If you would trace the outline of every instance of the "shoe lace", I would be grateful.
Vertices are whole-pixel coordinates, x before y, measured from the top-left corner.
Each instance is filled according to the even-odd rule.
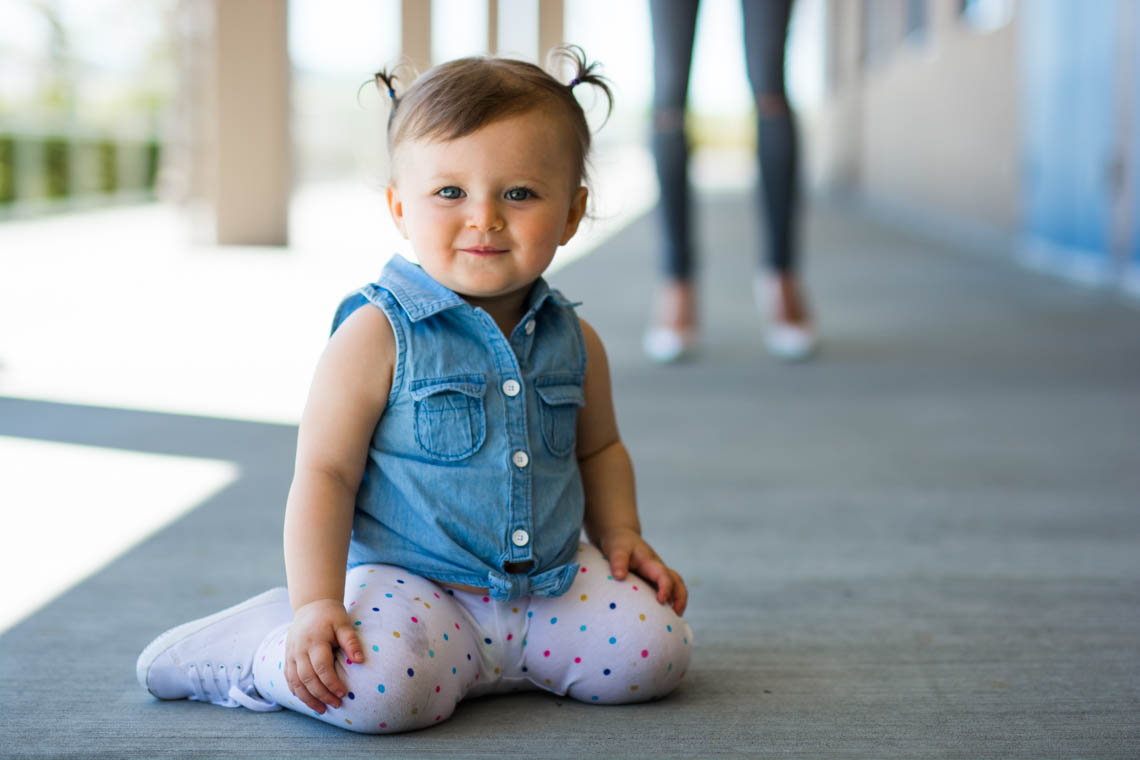
[[[252,695],[256,693],[253,683],[252,670],[243,670],[241,666],[231,667],[228,671],[224,665],[213,666],[210,662],[203,665],[189,664],[188,669],[194,694],[188,698],[231,708],[242,706],[248,709],[260,712],[276,711],[282,709],[277,703],[260,700]]]

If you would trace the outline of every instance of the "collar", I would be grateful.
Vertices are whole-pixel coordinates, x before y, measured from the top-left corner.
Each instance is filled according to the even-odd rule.
[[[394,254],[384,268],[378,285],[390,291],[412,322],[417,322],[449,309],[469,305],[459,295],[440,284],[418,265],[409,261],[399,254]],[[550,287],[541,276],[533,285],[527,299],[526,312],[528,316],[537,312],[548,299],[562,306],[574,306],[579,305],[568,300],[558,291]]]

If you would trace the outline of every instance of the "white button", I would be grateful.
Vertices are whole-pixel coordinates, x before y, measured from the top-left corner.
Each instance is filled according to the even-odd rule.
[[[515,380],[511,379],[504,382],[502,386],[502,389],[505,394],[510,397],[514,397],[518,395],[521,389],[520,384]]]
[[[524,529],[517,529],[512,535],[512,542],[517,546],[521,547],[526,545],[529,541],[529,534]]]
[[[528,335],[532,334],[535,330],[536,325],[533,319],[527,322],[525,326],[525,331]]]
[[[520,450],[515,452],[512,458],[515,465],[521,469],[526,467],[529,462],[529,457],[525,451]]]

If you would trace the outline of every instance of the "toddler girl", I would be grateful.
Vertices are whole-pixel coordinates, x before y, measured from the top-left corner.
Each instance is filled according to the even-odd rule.
[[[335,314],[331,337],[316,370],[300,426],[294,478],[286,507],[284,544],[288,583],[220,613],[174,628],[150,643],[137,662],[138,681],[159,699],[185,698],[259,710],[289,708],[354,732],[381,733],[419,729],[447,719],[464,697],[537,688],[589,703],[610,704],[658,699],[676,688],[689,663],[691,631],[680,616],[687,602],[685,584],[640,535],[631,462],[616,429],[605,351],[595,331],[575,314],[573,304],[541,278],[558,248],[573,236],[586,210],[585,164],[591,133],[572,89],[582,83],[599,87],[613,105],[609,89],[577,48],[563,49],[578,71],[566,85],[530,63],[496,58],[464,58],[432,68],[398,97],[388,73],[376,75],[393,106],[387,131],[392,170],[386,196],[391,217],[416,254],[418,266],[396,255],[377,280],[346,297]]]

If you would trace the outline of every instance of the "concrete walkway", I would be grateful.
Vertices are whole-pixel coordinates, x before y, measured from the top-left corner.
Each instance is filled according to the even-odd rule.
[[[817,362],[785,367],[765,357],[750,288],[754,231],[745,198],[727,195],[702,206],[706,349],[697,363],[660,369],[641,359],[638,344],[648,306],[653,230],[643,219],[553,277],[607,341],[622,432],[634,457],[645,533],[690,583],[696,645],[690,674],[674,696],[653,705],[598,709],[538,693],[465,702],[450,721],[426,732],[394,737],[355,736],[293,713],[258,714],[198,704],[156,702],[134,684],[133,660],[162,629],[235,602],[283,580],[279,529],[295,444],[295,427],[0,398],[0,435],[233,461],[242,477],[191,513],[0,637],[0,755],[7,757],[785,757],[1136,758],[1140,748],[1140,311],[1106,296],[1031,274],[1011,264],[894,232],[839,208],[816,209],[807,229],[808,276],[826,344]],[[52,515],[42,515],[43,559],[51,563]],[[64,472],[44,488],[85,491]]]

